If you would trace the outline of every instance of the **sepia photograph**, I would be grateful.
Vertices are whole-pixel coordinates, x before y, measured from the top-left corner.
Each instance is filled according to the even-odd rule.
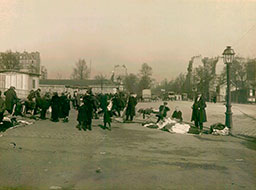
[[[207,190],[256,190],[256,0],[0,0],[0,190]]]

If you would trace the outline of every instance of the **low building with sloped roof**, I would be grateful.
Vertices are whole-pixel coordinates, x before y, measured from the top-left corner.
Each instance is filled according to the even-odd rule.
[[[42,92],[56,92],[61,93],[67,91],[71,93],[75,91],[79,91],[81,93],[85,93],[88,89],[92,89],[93,94],[94,93],[115,93],[118,87],[121,91],[123,87],[115,83],[110,80],[104,79],[106,80],[80,80],[60,79],[41,79],[39,82],[39,86]]]
[[[3,92],[10,88],[11,86],[15,87],[15,90],[17,94],[18,98],[26,98],[31,90],[35,90],[39,88],[39,74],[27,72],[11,70],[1,70],[0,73],[0,90]]]

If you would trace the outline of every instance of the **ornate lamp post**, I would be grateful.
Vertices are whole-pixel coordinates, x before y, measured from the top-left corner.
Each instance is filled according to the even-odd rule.
[[[231,46],[227,46],[223,53],[224,63],[226,64],[227,76],[227,81],[226,98],[226,117],[225,124],[230,130],[231,132],[232,124],[232,118],[231,103],[231,99],[230,82],[230,66],[232,63],[233,62],[235,53],[233,49],[231,49]]]

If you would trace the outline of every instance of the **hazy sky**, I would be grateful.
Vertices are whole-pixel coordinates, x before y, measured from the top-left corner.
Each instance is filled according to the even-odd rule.
[[[115,64],[125,64],[130,72],[137,72],[143,62],[147,62],[153,69],[154,77],[160,80],[165,78],[172,79],[181,72],[186,72],[188,62],[192,56],[201,54],[203,56],[217,56],[221,54],[227,45],[231,45],[237,54],[247,57],[256,57],[256,1],[250,0],[0,0],[0,51],[5,51],[9,49],[16,51],[39,51],[41,55],[41,64],[47,67],[50,79],[60,75],[64,78],[69,78],[75,62],[80,58],[84,58],[89,63],[91,59],[93,76],[100,72],[109,76]]]

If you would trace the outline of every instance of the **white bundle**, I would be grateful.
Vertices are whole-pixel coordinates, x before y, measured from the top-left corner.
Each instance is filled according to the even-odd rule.
[[[176,123],[170,130],[170,132],[173,132],[183,134],[187,133],[189,131],[190,127],[188,124],[184,124]]]
[[[164,128],[167,124],[171,124],[178,123],[174,120],[169,119],[171,118],[165,118],[163,122],[161,122],[157,123],[159,129],[160,129]]]
[[[224,136],[229,135],[229,129],[230,128],[226,127],[222,130],[214,129],[213,130],[212,134],[217,135],[223,135]]]

